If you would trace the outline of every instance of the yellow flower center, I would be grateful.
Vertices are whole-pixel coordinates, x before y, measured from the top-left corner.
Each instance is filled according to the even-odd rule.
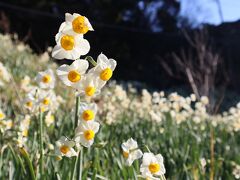
[[[94,116],[94,112],[91,110],[85,110],[82,114],[82,118],[86,121],[93,120],[95,115]]]
[[[30,100],[29,102],[26,102],[26,106],[30,108],[31,108],[33,104]]]
[[[149,168],[149,170],[152,174],[157,173],[160,169],[160,165],[156,163],[151,163],[148,168]]]
[[[60,42],[63,49],[68,50],[72,50],[74,46],[74,37],[70,35],[66,35],[62,36],[62,37]]]
[[[0,119],[1,119],[5,118],[5,114],[4,113],[0,113]]]
[[[125,151],[123,151],[123,156],[124,158],[128,158],[129,157],[129,153]]]
[[[68,80],[75,83],[76,82],[80,81],[81,80],[81,76],[80,73],[75,70],[73,70],[69,72],[68,75]]]
[[[90,140],[92,140],[94,138],[95,134],[93,130],[88,130],[84,132],[84,135],[85,139]]]
[[[108,80],[112,77],[112,73],[113,73],[111,69],[109,68],[104,69],[100,74],[100,78],[104,81],[107,81]]]
[[[49,105],[50,103],[50,99],[48,98],[43,98],[45,99],[41,102],[45,105]]]
[[[28,136],[28,130],[27,129],[23,131],[22,134],[25,138],[26,137]]]
[[[49,75],[44,75],[42,78],[42,82],[45,83],[49,83],[51,80],[51,76]]]
[[[45,112],[46,110],[47,109],[43,106],[41,106],[40,109],[41,112]]]
[[[93,96],[96,90],[96,88],[92,86],[89,86],[85,88],[85,94],[88,96]]]
[[[89,29],[86,23],[85,22],[85,17],[83,16],[79,16],[72,21],[72,25],[73,31],[80,34],[84,34],[88,32]]]
[[[70,150],[70,148],[68,146],[64,145],[63,144],[60,148],[60,150],[63,154],[67,154]]]

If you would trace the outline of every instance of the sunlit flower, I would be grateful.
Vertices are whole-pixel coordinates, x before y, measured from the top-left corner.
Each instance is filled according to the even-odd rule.
[[[74,141],[70,140],[67,140],[69,139],[63,136],[56,142],[56,146],[55,151],[56,155],[61,157],[62,156],[70,157],[75,156],[77,156],[77,153],[73,148],[75,144]]]
[[[101,53],[98,57],[97,60],[97,66],[93,68],[88,72],[93,73],[102,81],[103,86],[105,82],[109,80],[112,76],[114,70],[117,64],[117,62],[113,59],[108,59],[105,55]]]
[[[73,35],[80,34],[84,34],[88,32],[89,31],[93,31],[92,25],[90,24],[89,20],[85,16],[81,16],[80,14],[75,13],[72,15],[69,13],[65,13],[65,22],[61,24],[62,28],[61,29],[63,33]]]
[[[66,34],[59,32],[56,36],[55,39],[57,44],[56,45],[53,49],[52,52],[52,57],[56,59],[65,59],[63,58],[75,60],[79,58],[80,56],[85,55],[89,52],[90,48],[90,46],[89,42],[85,39],[84,40],[83,35],[74,35],[76,36]],[[62,25],[60,28],[60,32],[61,31]]]
[[[138,145],[136,141],[131,138],[129,139],[121,145],[123,152],[123,157],[126,158],[126,164],[129,166],[131,166],[134,160],[141,158],[143,154],[141,150],[139,148],[138,150]]]
[[[157,176],[164,175],[166,171],[163,162],[163,158],[161,154],[155,155],[152,153],[144,153],[143,156],[142,165],[141,163],[140,171],[144,176],[151,177]]]
[[[80,116],[79,116],[81,121],[84,122],[89,122],[94,120],[95,118],[95,116],[97,112],[97,105],[94,103],[90,104],[82,103],[80,105],[79,112]]]
[[[23,106],[28,110],[31,112],[33,112],[35,110],[36,106],[36,100],[33,96],[32,97],[29,93],[23,101]]]
[[[82,77],[85,73],[89,66],[89,65],[88,61],[84,60],[75,60],[70,66],[65,64],[61,66],[57,69],[57,74],[61,80],[62,80],[65,85],[70,86],[76,88],[77,88],[78,84],[82,79],[84,77]]]
[[[53,71],[50,69],[47,70],[42,72],[39,72],[36,78],[37,83],[39,84],[40,88],[47,89],[53,89],[55,84],[55,79]]]
[[[104,83],[103,82],[99,80],[100,79],[95,77],[93,73],[89,73],[85,75],[81,83],[80,82],[77,88],[79,93],[79,95],[85,95],[87,97],[93,97],[99,94],[101,90],[101,88],[106,84]]]
[[[82,144],[82,145],[86,147],[90,147],[93,144],[95,135],[98,132],[100,124],[98,122],[92,121],[87,123],[82,123],[76,128],[75,135],[75,141]]]

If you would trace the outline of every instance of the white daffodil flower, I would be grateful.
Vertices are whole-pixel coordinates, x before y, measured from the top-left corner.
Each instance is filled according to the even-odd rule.
[[[47,127],[48,127],[54,123],[55,119],[50,110],[45,117],[45,122]]]
[[[42,72],[39,72],[36,78],[36,82],[38,83],[40,88],[47,89],[53,89],[55,85],[55,79],[53,71],[50,69],[47,70]]]
[[[79,112],[80,116],[80,120],[83,122],[89,122],[94,120],[95,118],[95,116],[97,112],[97,105],[94,103],[89,104],[85,103],[81,103],[80,105]]]
[[[6,116],[4,112],[0,109],[0,120],[6,119],[5,118]]]
[[[0,120],[0,131],[3,132],[12,128],[13,125],[13,121],[11,120]]]
[[[138,145],[136,141],[133,139],[131,138],[129,139],[121,145],[123,152],[123,157],[126,158],[126,162],[127,166],[131,166],[134,160],[141,158],[143,154],[141,150],[139,148],[138,150]]]
[[[76,88],[78,87],[78,83],[82,80],[83,77],[82,77],[85,73],[89,66],[89,65],[88,61],[79,59],[73,62],[70,66],[65,64],[61,66],[57,69],[57,74],[61,80],[62,80],[65,85],[70,86],[74,88]]]
[[[23,99],[23,104],[24,108],[25,108],[31,112],[35,111],[36,109],[36,103],[37,103],[35,98],[32,96],[30,95],[32,94],[28,94],[24,100]]]
[[[66,156],[67,157],[77,156],[77,152],[73,149],[73,147],[75,144],[75,142],[70,140],[67,140],[69,139],[63,136],[56,142],[56,147],[55,152],[58,157]]]
[[[103,87],[106,82],[107,81],[111,78],[114,70],[117,64],[117,62],[113,59],[108,59],[105,55],[101,53],[98,57],[97,60],[97,65],[88,72],[93,73],[94,73],[101,81]]]
[[[141,172],[143,176],[151,178],[155,176],[153,175],[157,176],[164,175],[166,172],[163,162],[163,158],[161,154],[155,155],[152,153],[144,153],[143,156],[142,165],[141,163],[140,172]]]
[[[95,135],[99,130],[99,128],[100,124],[98,122],[92,121],[87,123],[82,123],[76,128],[75,133],[76,133],[75,136],[75,140],[76,142],[81,144],[86,147],[90,147],[93,144]]]
[[[66,34],[59,32],[55,37],[56,42],[56,46],[53,48],[52,53],[52,57],[56,59],[65,59],[63,58],[74,60],[78,59],[80,56],[85,55],[89,52],[90,48],[90,46],[89,42],[85,39],[84,40],[83,35],[74,35],[76,36]],[[61,30],[61,27],[60,28]]]
[[[73,15],[69,13],[65,13],[65,22],[61,24],[61,26],[60,31],[61,31],[66,34],[73,35],[81,34],[85,34],[89,31],[93,31],[92,25],[90,24],[89,19],[84,16],[79,15],[81,14],[74,13]]]
[[[38,107],[40,107],[41,111],[44,112],[49,110],[53,110],[57,108],[54,106],[58,105],[56,98],[55,92],[53,91],[41,91],[39,94]]]
[[[100,94],[101,88],[106,84],[104,83],[97,78],[96,77],[93,73],[89,73],[85,75],[81,83],[80,82],[77,88],[80,96],[81,95],[85,95],[87,97],[93,97],[99,94]]]

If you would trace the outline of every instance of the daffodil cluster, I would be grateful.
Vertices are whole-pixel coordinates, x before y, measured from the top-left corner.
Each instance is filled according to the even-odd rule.
[[[0,132],[3,133],[8,130],[12,128],[13,124],[13,121],[7,118],[6,115],[2,110],[1,108],[0,111]]]
[[[129,139],[121,145],[123,157],[126,159],[126,164],[127,166],[131,166],[134,161],[141,158],[142,156],[142,163],[140,167],[141,176],[139,177],[145,178],[148,180],[156,180],[165,179],[165,177],[164,175],[166,172],[163,162],[163,158],[161,154],[154,155],[153,153],[149,152],[147,152],[143,153],[138,146],[137,141],[135,141],[135,140],[131,138]]]
[[[52,53],[52,57],[56,59],[68,59],[73,61],[70,65],[64,64],[59,67],[56,72],[59,78],[66,86],[70,87],[76,91],[76,98],[84,97],[86,102],[76,103],[76,107],[77,115],[74,138],[62,137],[56,142],[56,147],[55,151],[57,158],[59,161],[63,155],[69,157],[78,155],[76,152],[80,146],[89,147],[93,144],[96,133],[99,131],[100,125],[96,120],[97,104],[94,103],[93,98],[100,94],[101,90],[109,79],[111,78],[117,63],[114,59],[110,59],[101,53],[97,58],[96,62],[89,56],[85,59],[79,58],[82,56],[87,54],[90,49],[90,44],[83,36],[89,31],[93,31],[92,25],[86,17],[75,13],[73,14],[65,13],[65,21],[60,26],[59,31],[55,37],[56,45],[53,49]],[[89,60],[92,64],[93,68],[89,69]],[[74,148],[75,145],[78,148]]]
[[[37,114],[40,112],[47,112],[47,111],[52,113],[56,111],[58,108],[60,104],[59,99],[56,95],[54,91],[55,83],[55,78],[53,70],[49,69],[46,70],[38,73],[35,79],[37,86],[29,86],[28,78],[26,77],[23,79],[21,84],[26,92],[25,98],[23,100],[23,106],[25,110],[26,110],[28,114]]]

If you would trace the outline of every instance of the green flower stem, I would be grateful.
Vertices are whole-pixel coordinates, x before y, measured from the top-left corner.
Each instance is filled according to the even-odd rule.
[[[95,60],[90,56],[87,56],[85,59],[89,61],[93,66],[96,66],[97,64]]]
[[[82,169],[83,161],[83,150],[85,149],[82,148],[79,154],[80,156],[79,160],[78,158],[79,161],[78,166],[79,164],[79,168],[77,169],[79,169],[78,180],[82,180],[82,171],[83,167]]]
[[[36,180],[36,178],[33,167],[32,163],[27,152],[24,148],[20,148],[20,152],[24,159],[25,159],[27,166],[29,170],[29,175],[30,173],[31,180]]]
[[[75,180],[75,177],[74,176],[76,172],[77,164],[79,157],[80,156],[77,156],[74,161],[74,165],[73,170],[71,176],[71,180]]]
[[[83,153],[83,149],[81,149],[79,153],[77,158],[76,158],[73,172],[72,177],[73,180],[74,178],[74,177],[76,169],[77,169],[77,179],[81,180],[82,178],[82,165]],[[76,99],[75,117],[75,122],[74,131],[78,125],[78,120],[79,110],[80,96],[77,96]]]
[[[78,120],[79,110],[80,96],[78,96],[76,97],[76,101],[75,114],[75,119],[74,130],[74,132],[77,127],[78,125]]]
[[[44,163],[44,155],[43,150],[44,152],[43,145],[43,112],[42,114],[41,109],[39,113],[40,129],[40,175],[41,179],[43,178],[44,166],[43,161]]]

